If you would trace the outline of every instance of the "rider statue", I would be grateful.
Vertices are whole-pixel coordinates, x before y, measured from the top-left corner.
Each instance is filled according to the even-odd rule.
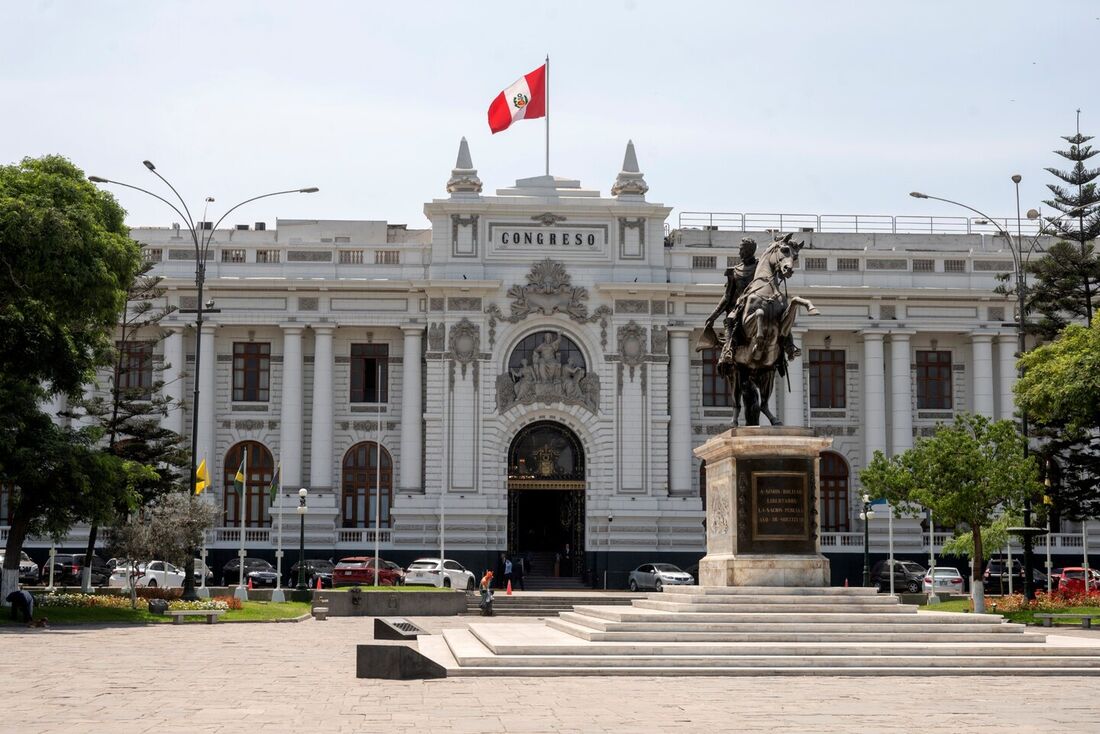
[[[801,352],[795,345],[791,332],[797,307],[804,307],[812,316],[817,313],[810,302],[797,296],[789,299],[781,288],[784,280],[790,276],[802,243],[792,243],[788,235],[776,239],[768,246],[763,263],[756,258],[757,243],[747,236],[740,243],[740,263],[724,271],[727,280],[723,298],[705,322],[704,333],[697,350],[722,346],[716,370],[727,379],[735,409],[733,425],[737,427],[741,405],[745,404],[746,425],[759,425],[759,413],[764,412],[774,426],[781,423],[771,412],[768,405],[776,373],[786,376],[787,362],[800,356]],[[713,323],[723,315],[724,339],[720,340],[713,330]]]

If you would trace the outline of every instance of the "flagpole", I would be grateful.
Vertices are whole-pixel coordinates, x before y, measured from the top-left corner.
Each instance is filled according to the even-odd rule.
[[[248,469],[247,460],[247,446],[242,449],[243,455],[242,461],[243,477],[239,498],[238,512],[239,518],[240,547],[238,552],[239,560],[238,588],[235,594],[237,598],[247,599],[247,592],[244,585],[245,561],[246,553],[245,544],[247,496]]]
[[[380,485],[381,469],[381,414],[382,402],[381,361],[376,359],[376,397],[378,404],[376,416],[376,430],[375,434],[376,454],[375,498],[374,557],[374,568],[373,579],[375,588],[379,586],[380,522],[381,489]]]
[[[277,478],[279,485],[276,490],[278,516],[277,531],[277,550],[276,554],[277,562],[277,576],[276,589],[273,593],[272,601],[285,601],[281,589],[281,578],[283,553],[282,546],[282,521],[281,462],[277,462],[275,478]]]
[[[550,66],[549,57],[547,53],[545,68],[545,92],[546,96],[545,123],[545,171],[547,176],[549,176],[549,156],[550,136],[549,129],[550,107],[550,95],[549,91],[550,87],[549,83],[550,77]]]

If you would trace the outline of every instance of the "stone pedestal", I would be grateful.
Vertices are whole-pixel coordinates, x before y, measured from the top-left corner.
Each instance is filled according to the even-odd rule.
[[[737,428],[715,437],[694,450],[695,455],[706,462],[707,492],[707,555],[700,561],[699,582],[701,586],[790,586],[813,587],[830,585],[829,561],[820,553],[818,505],[819,453],[831,446],[831,438],[815,436],[809,428],[779,426]]]

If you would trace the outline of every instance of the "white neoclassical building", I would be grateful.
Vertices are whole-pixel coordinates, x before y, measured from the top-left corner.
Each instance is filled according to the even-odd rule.
[[[807,243],[789,290],[812,299],[822,315],[800,317],[795,338],[803,353],[775,398],[784,423],[809,426],[835,440],[822,462],[821,513],[823,550],[833,558],[834,581],[858,577],[863,541],[858,473],[876,450],[895,454],[963,410],[1003,419],[1012,417],[1015,343],[1011,305],[994,293],[995,274],[1013,270],[1007,243],[987,224],[966,219],[686,213],[670,228],[669,206],[651,201],[631,144],[608,196],[568,178],[536,176],[487,193],[464,142],[440,197],[424,205],[428,228],[355,220],[280,220],[270,229],[259,223],[214,231],[206,287],[218,310],[203,329],[201,369],[194,375],[195,333],[187,314],[172,315],[150,361],[165,366],[166,390],[184,406],[167,417],[167,425],[187,436],[197,408],[199,459],[206,459],[224,519],[209,541],[218,566],[244,542],[250,554],[272,556],[283,514],[287,548],[297,545],[296,489],[309,487],[307,554],[338,557],[371,552],[377,540],[385,556],[401,562],[440,550],[480,571],[506,551],[532,554],[545,573],[556,553],[562,575],[615,575],[649,559],[692,564],[705,549],[700,464],[691,449],[726,428],[733,416],[729,395],[714,369],[714,353],[694,349],[702,325],[721,297],[725,269],[737,262],[739,240],[753,236],[763,249],[774,231],[793,231]],[[133,230],[168,288],[169,303],[194,308],[194,253],[187,233],[174,226]],[[930,539],[913,517],[894,522],[897,553],[927,556]],[[1054,535],[1055,552],[1080,555],[1080,532]],[[881,512],[871,527],[874,552],[885,553],[887,522]],[[231,482],[247,451],[248,486],[242,503]],[[281,467],[282,498],[272,508],[264,498],[276,467]],[[201,391],[197,407],[189,404],[195,378]]]

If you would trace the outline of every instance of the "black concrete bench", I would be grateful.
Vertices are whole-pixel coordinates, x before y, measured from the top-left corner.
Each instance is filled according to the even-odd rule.
[[[182,623],[184,618],[189,616],[206,617],[209,624],[213,624],[219,617],[226,612],[223,610],[170,610],[165,612],[166,616],[173,617],[173,623],[178,624]]]
[[[1052,623],[1054,619],[1080,619],[1082,629],[1092,629],[1092,619],[1100,619],[1100,614],[1085,614],[1061,613],[1059,614],[1036,614],[1034,618],[1042,620],[1042,626],[1047,627],[1052,627]]]

